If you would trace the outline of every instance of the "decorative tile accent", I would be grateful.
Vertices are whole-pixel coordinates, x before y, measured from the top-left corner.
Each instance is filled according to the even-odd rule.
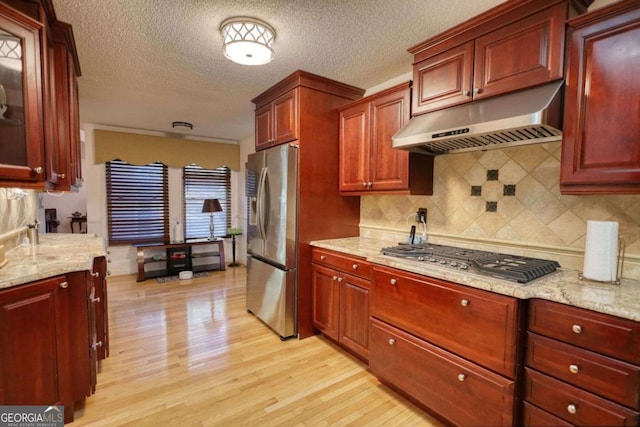
[[[499,170],[495,169],[491,169],[487,171],[487,181],[497,181],[499,178]]]
[[[497,212],[497,201],[487,201],[486,204],[486,212]]]
[[[584,247],[587,220],[619,221],[621,235],[626,241],[626,252],[628,256],[640,257],[640,195],[569,196],[560,194],[559,187],[561,141],[493,150],[437,156],[435,160],[434,191],[433,196],[367,196],[361,198],[361,224],[379,229],[407,230],[407,217],[421,207],[429,209],[429,232],[466,237],[482,237],[522,244],[534,244],[564,247],[582,251]],[[496,212],[488,212],[487,202],[495,202]],[[489,171],[499,171],[496,180],[489,180]],[[516,190],[514,195],[510,194],[512,186]]]
[[[516,186],[515,184],[513,185],[504,185],[503,194],[505,196],[515,196],[516,194]]]

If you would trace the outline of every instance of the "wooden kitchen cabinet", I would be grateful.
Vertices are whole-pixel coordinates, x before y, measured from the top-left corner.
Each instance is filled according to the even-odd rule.
[[[109,353],[109,334],[108,311],[107,274],[107,262],[105,257],[96,257],[93,262],[92,275],[95,287],[96,321],[96,334],[97,356],[98,360],[102,360],[108,357]]]
[[[565,98],[565,108],[561,166],[560,189],[563,194],[640,194],[640,129],[637,124],[640,116],[640,75],[637,71],[640,67],[640,57],[637,53],[640,48],[640,4],[636,1],[628,0],[615,3],[569,21],[568,70]]]
[[[370,264],[361,259],[330,251],[314,248],[312,253],[313,325],[324,334],[336,341],[363,359],[368,360],[369,350],[369,314]]]
[[[640,400],[640,367],[639,363],[640,347],[640,325],[636,322],[553,302],[535,299],[530,301],[527,340],[525,384],[525,417],[535,414],[535,419],[542,417],[556,417],[571,425],[637,425],[639,420]]]
[[[491,97],[563,78],[565,30],[564,24],[568,14],[568,1],[525,1],[500,5],[408,50],[414,55],[414,82],[412,108],[412,116],[472,101]]]
[[[501,376],[466,360],[428,342],[372,317],[371,324],[371,345],[370,368],[381,381],[426,406],[438,416],[455,425],[510,426],[514,425],[515,382]]]
[[[298,89],[292,89],[274,100],[256,109],[255,119],[256,121],[256,151],[298,139]]]
[[[73,420],[73,391],[70,348],[71,338],[69,310],[72,289],[66,276],[57,276],[0,291],[0,405],[64,405],[67,420]]]
[[[392,136],[406,124],[410,117],[411,83],[407,82],[354,102],[340,110],[340,181],[339,190],[342,195],[362,195],[375,193],[416,194],[424,195],[433,193],[433,157],[392,149]]]
[[[0,58],[0,142],[0,186],[17,186],[33,188],[44,188],[45,168],[42,77],[41,64],[42,58],[41,33],[43,26],[40,22],[0,2],[0,52],[8,52]]]

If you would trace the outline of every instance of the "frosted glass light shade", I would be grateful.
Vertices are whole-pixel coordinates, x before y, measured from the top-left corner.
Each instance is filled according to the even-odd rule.
[[[265,64],[271,61],[273,56],[273,43],[275,39],[275,31],[267,24],[257,19],[245,17],[234,17],[226,20],[222,23],[220,29],[223,39],[223,47],[225,56],[234,62],[245,65],[260,65]]]

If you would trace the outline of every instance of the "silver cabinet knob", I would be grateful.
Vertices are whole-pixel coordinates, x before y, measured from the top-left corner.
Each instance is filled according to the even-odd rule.
[[[580,334],[582,331],[582,327],[579,325],[576,324],[572,325],[572,331],[577,334]]]
[[[569,404],[567,407],[567,411],[571,414],[576,414],[577,412],[577,406],[574,404]]]
[[[474,87],[473,89],[473,93],[474,95],[477,94],[481,92],[481,89],[478,87]]]
[[[371,188],[373,184],[372,182],[368,182],[367,185],[368,188]]]
[[[354,263],[352,266],[353,271],[354,270],[357,270],[359,267],[359,265]]]
[[[569,364],[569,371],[574,374],[577,374],[579,371],[579,366],[575,364],[571,364],[570,366]]]
[[[95,344],[99,347],[102,347],[103,344],[102,341],[99,341]]]
[[[94,277],[99,277],[100,273],[99,275],[99,272],[93,272],[90,274]]]
[[[393,278],[391,279],[390,280],[390,284],[394,286],[397,284],[397,279]]]
[[[363,188],[366,188],[367,187],[367,183],[365,182],[362,183]]]
[[[337,281],[340,282],[344,281],[343,280],[343,278],[342,277],[338,277]]]
[[[396,341],[394,341],[396,340],[392,338],[388,340],[389,345],[394,345]]]
[[[463,96],[468,96],[470,95],[470,91],[468,90],[463,90],[462,92]]]
[[[469,300],[467,299],[462,299],[460,302],[461,306],[465,307],[469,305]]]
[[[66,174],[58,174],[58,178],[63,179],[67,178],[66,177]]]
[[[101,301],[100,297],[96,298],[90,298],[90,301],[96,303],[94,302],[99,302]]]
[[[42,174],[44,170],[43,167],[39,166],[32,169],[32,171],[36,174]]]
[[[66,289],[68,286],[69,285],[67,281],[63,281],[65,282],[61,282],[59,285],[61,288]]]
[[[335,275],[331,278],[335,281],[338,279],[338,276]]]
[[[464,382],[466,378],[466,374],[462,373],[458,374],[457,378],[460,382]]]
[[[327,258],[326,257],[325,255],[321,255],[320,258],[321,261],[323,261]]]

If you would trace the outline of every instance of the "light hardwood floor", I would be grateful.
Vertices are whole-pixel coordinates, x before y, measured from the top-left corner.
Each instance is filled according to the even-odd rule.
[[[137,284],[134,275],[108,278],[110,329],[110,357],[100,363],[97,391],[76,411],[73,426],[109,426],[120,425],[143,426],[342,426],[441,426],[434,419],[380,383],[362,362],[348,355],[326,339],[318,336],[302,340],[283,341],[245,309],[245,266],[221,272],[210,272],[208,277],[160,284],[154,278]]]

